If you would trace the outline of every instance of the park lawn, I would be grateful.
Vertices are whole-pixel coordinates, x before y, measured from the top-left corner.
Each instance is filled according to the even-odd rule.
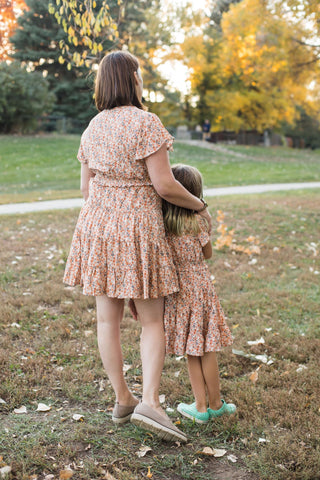
[[[79,197],[80,171],[80,166],[76,158],[80,137],[76,135],[44,135],[40,136],[0,136],[0,204],[19,202]],[[213,150],[183,143],[179,141],[175,143],[174,151],[170,155],[172,163],[187,163],[197,166],[204,176],[205,187],[211,187],[271,183],[320,181],[320,151],[296,150],[283,147],[273,148],[237,146],[218,146]]]
[[[211,212],[215,215],[218,209],[224,212],[226,227],[234,230],[234,245],[244,246],[259,242],[262,254],[251,256],[229,250],[215,251],[210,266],[218,293],[234,337],[233,348],[246,354],[266,355],[271,364],[233,353],[230,347],[219,354],[222,395],[228,401],[234,401],[238,407],[237,414],[200,426],[178,415],[176,407],[180,401],[190,402],[192,397],[184,358],[167,357],[160,392],[165,395],[164,406],[172,408],[171,417],[188,436],[188,445],[167,444],[129,424],[120,428],[112,424],[111,415],[114,399],[98,355],[95,332],[95,311],[93,298],[82,296],[80,289],[62,285],[62,276],[78,210],[1,217],[0,251],[1,275],[0,398],[6,403],[0,403],[0,468],[9,465],[12,469],[12,478],[19,480],[44,479],[45,474],[52,474],[55,480],[68,465],[77,480],[99,479],[136,480],[147,477],[149,466],[154,480],[199,480],[235,478],[239,480],[307,480],[319,478],[320,465],[319,444],[320,423],[319,418],[320,381],[319,362],[320,333],[319,310],[320,295],[319,278],[319,214],[320,192],[314,191],[210,199]],[[130,366],[125,376],[134,392],[141,394],[141,365],[139,357],[139,326],[126,311],[122,327],[125,364]],[[224,449],[228,452],[220,459],[201,453],[204,447]],[[52,406],[49,412],[36,412],[39,402]],[[142,445],[152,448],[144,457],[139,458],[137,453]],[[27,414],[15,414],[13,409],[27,406]],[[247,342],[262,338],[265,343],[250,346]],[[73,414],[83,415],[82,421],[73,420]]]

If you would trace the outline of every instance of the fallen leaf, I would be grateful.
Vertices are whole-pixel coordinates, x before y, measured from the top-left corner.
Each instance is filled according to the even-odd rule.
[[[258,443],[264,443],[269,442],[271,441],[264,438],[259,438]]]
[[[160,404],[163,404],[165,401],[165,396],[166,395],[162,394],[159,396],[159,400]]]
[[[7,466],[9,465],[5,466],[1,468],[0,469],[0,474],[1,478],[5,478],[11,471],[12,470],[11,466]]]
[[[274,361],[270,358],[267,357],[267,355],[260,355],[248,354],[240,350],[232,349],[232,353],[236,355],[242,356],[246,358],[248,358],[252,360],[257,360],[268,365],[270,365],[274,363]]]
[[[152,451],[152,448],[148,446],[143,446],[145,445],[141,446],[137,452],[135,452],[138,457],[141,458],[145,456],[149,451]]]
[[[247,344],[250,345],[254,345],[265,344],[265,341],[263,337],[260,337],[259,339],[252,341],[247,341]]]
[[[1,398],[0,399],[0,404],[6,404],[6,401]]]
[[[54,475],[53,474],[49,474],[45,476],[44,479],[45,480],[53,480],[54,479]]]
[[[80,414],[74,414],[72,418],[74,419],[72,420],[79,421],[84,421],[84,416]]]
[[[37,411],[43,412],[47,412],[47,411],[51,410],[51,406],[49,406],[43,403],[39,403],[37,409]]]
[[[202,451],[197,453],[200,453],[211,456],[217,457],[221,457],[225,455],[227,451],[223,449],[213,449],[210,447],[204,447]]]
[[[23,414],[27,413],[27,408],[24,406],[19,407],[21,408],[14,409],[14,413],[17,414]]]
[[[220,457],[224,456],[227,452],[226,450],[222,449],[214,449],[214,457]]]
[[[235,324],[237,325],[233,325],[232,328],[235,329],[239,327],[239,324]]]
[[[132,368],[132,365],[126,364],[124,364],[123,367],[123,373],[125,373]]]
[[[235,455],[229,454],[227,457],[227,459],[234,463],[238,462],[237,461],[237,457]]]
[[[85,337],[88,337],[94,333],[92,330],[85,330],[84,333]]]
[[[255,371],[251,374],[249,378],[252,383],[255,384],[257,382],[258,378],[258,370]]]
[[[307,369],[307,366],[302,364],[303,365],[298,365],[300,366],[296,369],[296,373],[297,371],[298,373],[303,371],[303,370]]]
[[[153,474],[151,472],[151,468],[152,467],[148,466],[148,472],[146,476],[146,478],[152,478],[153,476]]]
[[[204,447],[202,451],[203,452],[199,452],[197,453],[202,453],[206,455],[212,455],[213,457],[214,453],[214,452],[212,448],[210,447]]]
[[[74,472],[70,469],[64,469],[66,470],[61,470],[59,474],[59,479],[62,480],[67,480],[71,478],[73,476]]]
[[[112,474],[107,471],[106,471],[104,479],[107,480],[116,480],[116,479]]]

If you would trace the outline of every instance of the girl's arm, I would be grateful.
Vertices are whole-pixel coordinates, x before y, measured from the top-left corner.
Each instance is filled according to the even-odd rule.
[[[80,185],[81,191],[85,201],[86,201],[89,195],[89,182],[91,177],[95,176],[95,174],[89,169],[89,165],[86,163],[81,163],[81,180]]]
[[[212,245],[210,240],[203,248],[202,246],[202,251],[205,259],[208,259],[212,257]]]
[[[162,198],[173,204],[192,210],[198,211],[203,208],[203,204],[201,200],[186,190],[174,177],[171,170],[166,144],[164,143],[160,149],[148,157],[146,159],[146,164],[151,181],[155,189],[161,198]],[[206,209],[198,213],[207,219],[210,229],[212,224],[211,217],[207,209]]]

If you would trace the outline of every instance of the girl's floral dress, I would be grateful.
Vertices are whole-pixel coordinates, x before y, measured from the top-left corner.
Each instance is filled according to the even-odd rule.
[[[167,354],[201,356],[206,352],[214,352],[233,343],[231,333],[226,323],[225,317],[211,279],[210,272],[203,255],[202,249],[210,240],[205,220],[199,214],[197,216],[201,231],[198,235],[190,234],[179,236],[168,234],[168,239],[172,252],[179,279],[179,292],[170,295],[165,298],[165,311],[164,318],[166,341],[166,350]]]

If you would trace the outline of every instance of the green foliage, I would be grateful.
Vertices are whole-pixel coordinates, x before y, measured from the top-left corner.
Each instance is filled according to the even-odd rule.
[[[46,76],[50,86],[50,90],[55,94],[56,100],[52,111],[52,115],[66,116],[77,120],[85,126],[96,112],[92,97],[92,80],[89,74],[91,70],[84,66],[80,68],[75,68],[69,71],[66,64],[60,64],[59,59],[60,54],[59,46],[60,42],[66,40],[67,35],[48,11],[49,0],[25,0],[28,8],[18,19],[19,26],[11,40],[15,50],[14,58]]]
[[[5,61],[0,64],[0,131],[5,133],[14,132],[29,132],[34,130],[37,124],[37,116],[47,113],[51,109],[54,99],[54,95],[49,90],[49,86],[47,81],[40,73],[34,72],[29,72],[18,64],[14,63],[8,65]]]
[[[284,125],[283,130],[284,134],[295,139],[302,140],[305,147],[313,149],[320,149],[320,122],[306,113],[304,110],[301,110],[299,119],[294,126]]]

